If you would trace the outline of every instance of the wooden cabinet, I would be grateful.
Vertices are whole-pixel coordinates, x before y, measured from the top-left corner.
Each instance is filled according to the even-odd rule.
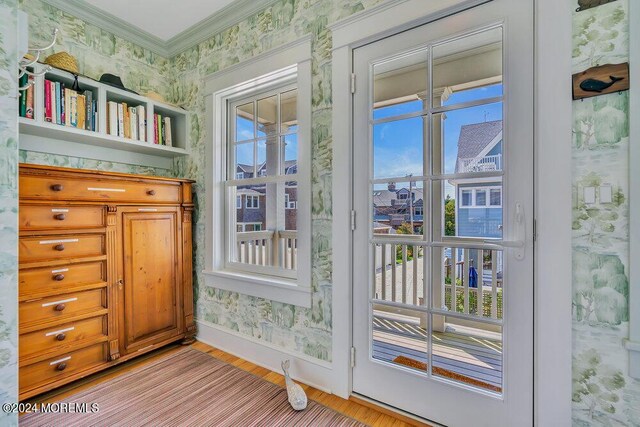
[[[193,314],[191,218],[193,207],[191,191],[192,181],[29,165],[20,165],[20,240],[19,245],[20,381],[20,398],[25,399],[75,380],[174,341],[192,342],[195,332]]]

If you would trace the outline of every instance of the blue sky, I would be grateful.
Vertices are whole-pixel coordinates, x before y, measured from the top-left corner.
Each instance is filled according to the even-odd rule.
[[[423,117],[388,122],[374,126],[374,178],[400,178],[410,174],[423,176]],[[444,161],[445,173],[453,173],[457,156],[457,144],[462,125],[502,119],[502,102],[459,110],[451,111],[446,114],[444,130]],[[453,93],[443,105],[448,106],[475,100],[496,97],[502,95],[502,84]],[[378,109],[374,113],[375,119],[400,115],[422,110],[422,101],[414,101]],[[240,163],[253,165],[253,143],[236,145],[236,159]],[[239,140],[253,138],[253,122],[244,118],[237,117],[236,127]],[[287,136],[288,141],[285,156],[288,161],[297,158],[297,135]],[[264,141],[258,142],[258,163],[265,161],[266,151]],[[453,188],[447,183],[445,192],[453,197]],[[375,188],[380,189],[387,186],[381,185]],[[440,120],[440,116],[435,116],[434,120]],[[400,186],[400,180],[396,180]]]
[[[374,178],[399,178],[410,174],[417,175],[424,175],[422,162],[423,156],[423,117],[394,121],[376,125],[373,130],[374,144]],[[453,111],[446,113],[444,132],[444,173],[454,173],[457,155],[457,145],[462,125],[498,120],[502,120],[502,103],[494,103],[471,108]],[[447,106],[479,99],[483,99],[495,97],[502,95],[502,84],[455,93],[443,104]],[[405,114],[422,110],[422,101],[414,101],[379,109],[374,112],[374,119]],[[446,193],[453,197],[453,189],[447,184]],[[434,116],[434,120],[440,120],[442,116]],[[376,190],[382,188],[383,186],[376,186]]]

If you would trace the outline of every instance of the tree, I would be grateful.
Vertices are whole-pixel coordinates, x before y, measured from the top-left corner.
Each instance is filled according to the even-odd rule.
[[[452,199],[448,194],[445,201],[445,211],[444,215],[445,225],[445,236],[455,236],[455,228],[456,230],[455,221],[455,199]]]
[[[617,391],[621,389],[625,386],[624,374],[621,371],[610,366],[603,366],[601,362],[601,357],[595,349],[591,349],[581,353],[573,358],[573,402],[584,404],[590,419],[594,418],[596,408],[608,414],[614,414],[616,410],[615,404],[621,399]]]

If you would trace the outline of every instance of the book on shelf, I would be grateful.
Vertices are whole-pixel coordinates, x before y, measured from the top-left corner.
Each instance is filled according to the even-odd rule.
[[[153,140],[154,144],[158,144],[158,115],[156,114],[153,115],[154,119],[154,133]]]
[[[93,97],[93,93],[88,90],[84,92],[85,102],[85,123],[84,130],[93,130],[92,128],[93,116],[92,111]]]
[[[54,122],[57,124],[62,124],[61,117],[61,107],[62,107],[60,99],[61,97],[61,86],[60,82],[54,82],[55,94],[53,101],[53,105],[56,108],[52,107],[52,110],[56,111],[55,112],[55,118]]]
[[[19,79],[19,88],[24,88],[19,90],[19,102],[18,106],[19,110],[19,116],[22,117],[32,119],[34,118],[34,88],[33,84],[34,80],[33,76],[31,76],[25,73]]]
[[[128,107],[129,124],[129,128],[130,138],[134,140],[138,140],[138,134],[137,115],[136,111],[134,107]]]
[[[28,79],[28,83],[30,83],[26,90],[26,104],[25,117],[30,119],[34,119],[34,92],[33,77],[29,75]]]
[[[76,127],[80,129],[84,129],[86,125],[86,97],[83,95],[77,95],[77,123]]]
[[[26,117],[27,105],[27,90],[22,88],[19,92],[19,117]],[[21,88],[26,86],[29,81],[28,76],[25,72],[19,79],[18,86]]]
[[[117,126],[118,131],[117,135],[121,137],[124,137],[124,111],[123,104],[119,103],[121,104],[117,104]]]
[[[141,141],[146,141],[146,122],[147,124],[146,115],[146,111],[145,107],[141,105],[136,107],[137,118],[138,130],[138,139]]]
[[[64,83],[61,83],[61,91],[59,100],[60,106],[60,118],[59,123],[62,125],[67,125],[67,121],[66,120],[67,114],[66,109],[68,108],[67,105],[66,92],[68,91],[65,87]]]
[[[71,90],[65,90],[64,100],[65,108],[65,118],[64,122],[66,126],[71,126],[71,111],[70,113],[71,105]]]
[[[51,86],[49,81],[45,79],[44,89],[45,93],[44,106],[45,110],[45,114],[44,118],[46,122],[52,122],[51,98]]]
[[[70,118],[70,126],[77,127],[78,123],[78,96],[77,92],[70,90],[69,114]]]
[[[127,103],[122,103],[123,113],[123,131],[124,137],[129,139],[131,138],[130,131],[130,120],[129,109]]]
[[[109,100],[108,105],[108,114],[107,118],[108,122],[108,134],[114,136],[118,136],[118,110],[117,103]]]
[[[165,145],[172,147],[172,137],[171,118],[169,117],[165,117],[164,120],[164,128],[163,126],[164,133],[164,137]]]

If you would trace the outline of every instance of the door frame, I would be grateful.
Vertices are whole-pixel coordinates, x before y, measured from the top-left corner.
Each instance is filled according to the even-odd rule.
[[[534,261],[534,395],[533,409],[535,425],[548,425],[552,421],[564,420],[569,425],[571,418],[571,285],[571,240],[571,134],[572,112],[570,79],[571,71],[571,30],[572,6],[569,2],[560,8],[554,0],[521,0],[534,2],[535,18],[534,87],[534,208],[537,238]],[[485,3],[492,0],[449,0],[425,5],[424,0],[393,0],[331,25],[333,40],[332,64],[333,106],[332,126],[333,134],[333,226],[332,232],[333,244],[333,285],[332,289],[333,313],[333,393],[347,399],[352,394],[352,369],[351,365],[353,297],[352,264],[352,214],[353,109],[351,86],[359,82],[352,82],[353,50],[363,45]],[[553,109],[546,109],[541,100],[553,99]],[[552,167],[557,164],[567,165],[563,168]],[[544,251],[542,247],[556,249]]]

